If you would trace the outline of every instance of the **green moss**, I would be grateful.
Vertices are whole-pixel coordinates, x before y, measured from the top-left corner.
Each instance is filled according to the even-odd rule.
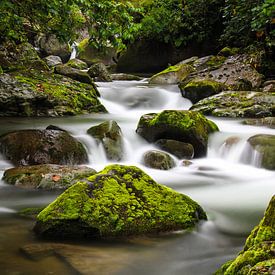
[[[226,59],[226,57],[222,56],[213,56],[206,62],[206,66],[210,68],[209,69],[211,68],[211,70],[216,69],[220,67],[222,66],[220,65],[223,65]]]
[[[271,274],[269,273],[257,273],[257,270],[264,269],[268,271],[272,264],[274,265],[275,233],[275,196],[273,196],[265,213],[264,217],[261,221],[259,225],[255,227],[247,239],[245,245],[244,250],[240,252],[236,259],[227,263],[223,265],[221,269],[216,272],[217,275],[233,275],[237,274],[241,275],[254,274]]]
[[[1,66],[0,67],[0,74],[4,73],[3,72],[3,70]]]
[[[224,47],[218,54],[220,56],[228,57],[236,54],[239,52],[239,49],[237,48]]]
[[[35,92],[40,93],[47,96],[51,100],[54,105],[62,105],[62,113],[73,115],[90,112],[107,112],[103,105],[99,102],[98,97],[99,94],[95,87],[95,86],[89,84],[77,82],[59,75],[51,74],[41,74],[30,73],[17,75],[14,77],[21,83],[29,85]]]
[[[88,65],[84,62],[80,60],[76,59],[72,59],[70,60],[65,64],[73,68],[81,70],[84,70],[88,68]]]
[[[39,229],[40,223],[44,223],[46,231],[54,225],[60,224],[65,220],[70,221],[74,220],[79,221],[87,227],[97,229],[100,235],[109,237],[140,234],[163,231],[192,228],[199,219],[206,219],[206,216],[200,206],[188,197],[178,193],[167,187],[158,184],[138,168],[133,166],[110,165],[99,173],[88,178],[88,183],[79,183],[71,187],[67,190],[37,216]],[[63,228],[63,231],[70,230],[70,228]],[[77,232],[69,232],[72,234],[77,234]]]
[[[79,53],[83,52],[85,49],[89,44],[89,38],[87,38],[83,39],[78,45],[77,48]]]

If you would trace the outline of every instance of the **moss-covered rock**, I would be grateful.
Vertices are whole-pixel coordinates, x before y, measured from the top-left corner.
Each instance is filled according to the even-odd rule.
[[[0,67],[0,74],[4,73],[3,72],[3,70],[1,66]]]
[[[92,79],[87,72],[77,69],[74,68],[66,64],[64,65],[59,65],[55,67],[54,72],[58,74],[63,75],[78,81],[83,83],[92,84],[93,84],[93,80]]]
[[[175,167],[175,163],[173,159],[172,159],[170,155],[164,152],[156,150],[152,150],[145,152],[143,156],[143,162],[145,166],[156,169],[163,170],[168,170],[174,167]]]
[[[175,140],[167,139],[160,139],[155,142],[156,146],[160,148],[162,150],[166,151],[180,159],[189,159],[193,158],[194,154],[194,149],[192,145],[192,144],[179,141]]]
[[[238,53],[239,49],[237,48],[223,47],[225,48],[223,48],[219,51],[218,55],[221,56],[227,57],[232,56]]]
[[[160,113],[156,113],[146,114],[141,117],[138,124],[136,132],[148,141],[151,142],[155,142],[160,139],[171,139],[192,144],[194,148],[194,153],[195,157],[205,156],[207,149],[208,135],[214,132],[219,130],[215,123],[207,119],[201,114],[197,112],[189,111],[167,110]]]
[[[72,238],[89,237],[113,237],[153,233],[192,228],[200,219],[206,219],[206,215],[200,206],[188,197],[182,194],[178,193],[167,187],[158,184],[140,169],[136,167],[132,166],[110,165],[97,174],[88,178],[88,182],[80,182],[72,186],[68,189],[38,215],[36,224],[33,230],[39,235],[45,237],[68,237]]]
[[[32,45],[28,43],[22,43],[18,45],[12,42],[7,42],[7,43],[0,45],[0,65],[5,72],[16,71],[22,71],[29,70],[33,69],[38,71],[42,70],[43,71],[48,71],[49,69],[45,62],[39,57],[36,51]]]
[[[111,160],[115,160],[118,161],[122,159],[124,151],[123,144],[123,138],[121,130],[116,121],[110,120],[111,121],[106,121],[98,125],[94,126],[87,130],[87,133],[92,136],[99,142],[103,145],[107,158]]]
[[[88,67],[87,63],[81,60],[77,59],[72,59],[70,60],[65,64],[71,67],[79,70],[83,70],[88,69]]]
[[[87,177],[92,175],[96,173],[94,169],[84,166],[71,166],[47,164],[40,164],[42,165],[25,166],[12,168],[5,171],[2,180],[9,184],[24,188],[30,188],[51,190],[56,189],[66,189],[77,182],[85,180]]]
[[[190,110],[198,111],[206,115],[209,115],[221,117],[245,117],[249,118],[262,117],[269,117],[275,115],[275,94],[267,94],[259,92],[237,91],[226,91],[210,97],[201,100],[192,106]]]
[[[111,79],[114,81],[127,81],[142,80],[142,78],[136,75],[121,73],[114,73],[116,74],[111,74]]]
[[[275,170],[275,135],[269,135],[259,134],[261,135],[256,135],[249,138],[248,142],[252,147],[259,155],[259,159],[261,167],[272,170]]]
[[[73,165],[85,163],[88,159],[86,151],[83,145],[67,133],[67,132],[55,130],[21,130],[19,131],[11,132],[0,136],[0,151],[6,159],[11,161],[15,166],[24,165],[49,164]]]
[[[39,116],[58,116],[82,114],[96,112],[106,112],[106,110],[98,99],[99,94],[95,86],[81,83],[60,75],[55,74],[30,71],[26,71],[23,73],[4,74],[0,75],[0,116],[26,116],[30,117]]]
[[[221,92],[222,90],[226,88],[227,87],[223,84],[214,80],[208,79],[193,79],[185,85],[179,85],[181,92],[182,96],[189,99],[194,103],[195,103],[202,99]]]
[[[94,47],[89,43],[89,39],[85,37],[79,44],[77,48],[78,52],[77,58],[87,63],[89,66],[99,62],[104,64],[106,65],[110,65],[114,64],[114,60],[113,60],[116,55],[116,50],[113,48],[109,47],[102,50],[99,50]]]
[[[192,65],[195,69],[181,85],[183,88],[187,81],[195,80],[208,80],[210,79],[220,83],[226,87],[228,87],[228,90],[236,90],[240,91],[247,90],[253,90],[258,89],[261,85],[263,80],[263,76],[252,66],[251,61],[251,56],[247,55],[234,55],[229,57],[219,56],[214,56],[206,57],[196,60]]]
[[[275,248],[275,196],[273,196],[266,211],[264,216],[259,225],[255,227],[247,239],[244,249],[241,251],[235,259],[223,265],[215,274],[218,275],[227,275],[268,274],[273,274],[274,270],[275,258],[274,252]]]
[[[152,76],[149,81],[150,84],[176,84],[180,82],[185,80],[190,73],[194,71],[193,67],[187,64],[179,64],[177,65],[171,66],[164,70]]]

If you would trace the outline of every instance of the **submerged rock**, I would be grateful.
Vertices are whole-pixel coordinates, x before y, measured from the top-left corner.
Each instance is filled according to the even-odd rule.
[[[87,177],[92,175],[96,173],[94,169],[84,166],[65,166],[49,164],[44,164],[40,165],[26,166],[13,168],[6,170],[2,178],[6,183],[14,185],[18,187],[27,188],[31,188],[51,190],[56,189],[66,189],[77,182],[85,180]]]
[[[275,257],[274,253],[275,249],[275,196],[273,196],[264,215],[264,216],[259,225],[255,227],[247,239],[244,249],[242,250],[234,260],[230,261],[222,266],[215,274],[218,275],[233,275],[238,274],[242,275],[251,274],[274,274],[275,261]]]
[[[66,77],[49,73],[37,73],[26,71],[25,73],[1,74],[0,77],[0,116],[25,116],[29,117],[38,116],[57,116],[72,115],[96,112],[106,112],[106,110],[98,99],[99,94],[95,86],[78,82]]]
[[[265,126],[271,128],[275,128],[275,117],[264,117],[266,118],[252,119],[247,119],[243,121],[243,124],[257,126]]]
[[[140,119],[137,127],[136,132],[144,138],[149,142],[155,142],[160,139],[171,139],[183,142],[192,144],[194,148],[194,156],[197,157],[205,156],[207,149],[208,135],[214,132],[219,130],[215,123],[211,121],[206,118],[201,114],[197,112],[189,111],[167,110],[159,113],[144,114]]]
[[[206,115],[209,115],[221,117],[246,117],[250,118],[257,117],[267,117],[275,115],[275,95],[271,94],[266,94],[261,92],[243,91],[227,91],[221,93],[199,101],[189,109],[200,112]]]
[[[83,145],[67,133],[67,132],[55,130],[21,130],[2,135],[0,138],[0,151],[6,159],[11,161],[15,166],[25,165],[48,164],[70,164],[70,165],[86,163],[88,159],[86,151]]]
[[[147,152],[143,155],[143,161],[145,166],[156,169],[163,170],[168,170],[176,166],[174,161],[169,154],[156,150],[152,150]]]
[[[68,189],[38,215],[36,224],[33,230],[39,235],[45,237],[54,237],[61,238],[68,237],[72,238],[91,237],[113,237],[154,233],[191,228],[201,219],[206,219],[206,215],[200,206],[188,197],[169,188],[158,184],[151,179],[148,175],[138,168],[133,166],[110,165],[100,172],[88,178],[88,182],[80,182],[72,186]]]
[[[123,138],[121,130],[119,126],[115,121],[111,120],[110,121],[106,121],[96,126],[94,126],[89,129],[88,129],[87,133],[92,136],[100,142],[102,143],[107,157],[109,159],[118,161],[122,159],[124,150],[123,145]]]
[[[249,138],[248,142],[257,153],[258,151],[259,162],[260,166],[267,169],[274,170],[275,170],[275,135],[269,135],[259,134],[261,135],[256,135]]]
[[[189,159],[193,158],[194,154],[194,149],[192,145],[192,144],[179,141],[175,140],[167,139],[159,139],[161,140],[157,140],[155,144],[162,150],[166,151],[172,154],[178,158],[181,159],[185,158]]]
[[[142,80],[142,78],[136,75],[121,73],[114,73],[116,74],[111,74],[111,79],[114,81],[132,81],[137,80],[135,81]]]

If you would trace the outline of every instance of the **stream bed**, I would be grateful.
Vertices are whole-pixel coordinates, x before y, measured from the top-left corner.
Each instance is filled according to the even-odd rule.
[[[208,221],[202,223],[192,232],[175,232],[167,234],[113,241],[60,242],[42,241],[36,238],[32,230],[34,224],[33,220],[20,217],[16,211],[28,207],[45,206],[58,196],[58,192],[22,189],[0,182],[0,274],[153,274],[209,275],[213,273],[222,264],[233,257],[241,250],[247,235],[262,217],[265,209],[275,190],[274,182],[275,172],[257,168],[259,161],[257,154],[248,158],[246,139],[256,134],[275,134],[274,129],[244,125],[237,119],[209,118],[218,125],[221,131],[210,136],[207,158],[193,159],[191,165],[185,166],[182,160],[174,158],[177,166],[169,171],[153,170],[142,165],[142,155],[148,150],[154,149],[153,145],[148,143],[134,132],[141,115],[168,109],[189,109],[192,103],[182,97],[177,86],[151,86],[144,81],[117,81],[110,83],[98,83],[102,103],[108,110],[109,114],[94,114],[82,116],[61,118],[0,118],[0,134],[13,130],[26,129],[43,129],[49,125],[55,125],[68,131],[85,145],[89,156],[89,166],[99,171],[110,163],[107,159],[102,148],[86,132],[90,127],[111,119],[117,121],[123,132],[125,156],[120,163],[139,166],[155,180],[189,196],[200,204],[208,214]],[[4,171],[12,166],[0,156],[0,178]],[[237,142],[228,147],[225,141],[229,138],[237,138]]]

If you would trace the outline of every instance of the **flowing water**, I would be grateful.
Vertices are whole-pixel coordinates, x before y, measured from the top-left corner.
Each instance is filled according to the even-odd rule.
[[[165,274],[198,275],[211,274],[224,262],[233,258],[242,247],[246,236],[260,220],[269,201],[275,190],[274,181],[275,172],[258,168],[260,157],[245,142],[251,136],[261,133],[275,134],[275,130],[262,127],[242,125],[240,120],[210,118],[220,127],[220,132],[214,134],[210,137],[207,157],[193,160],[190,166],[183,166],[184,161],[174,158],[178,166],[168,171],[163,171],[146,168],[142,164],[142,156],[146,151],[154,148],[134,132],[141,115],[166,109],[188,109],[191,105],[190,101],[181,97],[177,86],[151,86],[145,81],[118,81],[111,83],[98,83],[102,102],[109,111],[109,114],[97,114],[65,118],[5,118],[1,119],[1,133],[17,129],[43,129],[51,123],[68,131],[85,145],[89,155],[89,165],[99,171],[109,163],[102,148],[85,132],[91,127],[109,119],[116,120],[122,129],[124,140],[125,155],[121,163],[139,166],[158,182],[166,185],[193,198],[206,210],[209,220],[200,224],[193,232],[178,232],[152,237],[132,238],[122,241],[93,241],[82,243],[51,243],[38,240],[31,231],[34,221],[18,217],[17,211],[25,207],[44,206],[53,200],[59,193],[34,190],[25,190],[10,186],[0,181],[0,260],[1,274],[39,274],[58,274]],[[0,157],[0,175],[12,165]],[[26,247],[36,252],[35,257],[30,257],[31,253],[26,253]],[[49,253],[49,245],[54,252]]]

